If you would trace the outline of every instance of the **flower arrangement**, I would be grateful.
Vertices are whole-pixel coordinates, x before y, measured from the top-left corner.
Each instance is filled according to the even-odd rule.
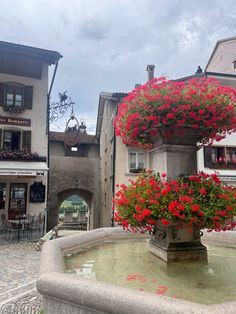
[[[161,136],[170,137],[174,134],[183,135],[187,129],[191,129],[195,130],[198,136],[197,140],[203,144],[211,144],[214,140],[219,141],[227,135],[236,130],[236,111],[235,107],[236,101],[236,90],[232,88],[220,85],[217,80],[208,78],[197,78],[180,82],[167,80],[164,76],[153,80],[133,90],[127,97],[123,98],[123,102],[118,106],[118,113],[114,122],[116,135],[121,137],[125,144],[147,147],[151,145],[153,137],[156,139]]]
[[[29,153],[22,151],[15,151],[7,150],[3,150],[1,151],[0,152],[0,160],[39,160],[41,157],[37,154],[39,153]]]
[[[232,229],[236,224],[233,219],[236,214],[236,191],[233,187],[227,186],[221,182],[216,174],[207,174],[202,172],[185,178],[180,178],[168,181],[165,174],[161,176],[150,171],[146,173],[142,173],[136,181],[130,181],[129,185],[120,184],[120,189],[116,194],[114,200],[115,216],[115,220],[128,230],[139,231],[153,230],[158,221],[164,225],[175,224],[181,226],[184,224],[190,226],[197,226],[199,229],[206,228],[210,231],[214,229],[216,231]]]

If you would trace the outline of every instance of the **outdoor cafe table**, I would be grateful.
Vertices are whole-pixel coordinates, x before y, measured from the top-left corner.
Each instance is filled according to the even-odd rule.
[[[24,215],[20,216],[16,216],[16,219],[12,220],[7,220],[13,224],[16,224],[17,226],[17,231],[18,229],[17,237],[19,243],[20,240],[20,230],[24,230],[23,227],[24,229],[24,223],[21,223],[25,220],[26,220],[27,217]],[[21,228],[22,225],[22,229]]]

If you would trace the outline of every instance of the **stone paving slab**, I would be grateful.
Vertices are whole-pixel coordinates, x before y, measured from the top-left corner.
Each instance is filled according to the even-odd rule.
[[[40,260],[40,252],[35,250],[35,242],[3,243],[0,242],[0,314],[12,314],[10,313],[29,314],[40,313],[41,304],[41,300],[36,288],[36,281]]]
[[[42,309],[41,302],[41,298],[36,289],[34,286],[33,290],[29,290],[14,297],[8,299],[3,302],[0,303],[0,313],[3,314],[38,314],[40,313]]]

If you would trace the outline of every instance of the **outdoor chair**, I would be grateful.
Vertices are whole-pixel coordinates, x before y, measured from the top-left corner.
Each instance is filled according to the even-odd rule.
[[[18,232],[18,228],[12,223],[8,221],[6,221],[6,228],[5,230],[6,240],[10,241],[14,240],[13,239],[14,236],[16,239]]]
[[[38,213],[40,214],[38,216],[34,215],[32,220],[28,225],[28,238],[31,239],[40,238],[42,236],[43,232],[43,227],[44,217],[42,213]]]

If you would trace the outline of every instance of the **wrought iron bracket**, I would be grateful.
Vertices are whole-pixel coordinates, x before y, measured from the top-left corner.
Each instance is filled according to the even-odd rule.
[[[49,122],[51,123],[56,121],[64,116],[69,108],[73,108],[72,107],[75,103],[71,100],[72,99],[65,94],[68,92],[62,92],[64,93],[59,93],[59,102],[51,103],[49,107]]]

